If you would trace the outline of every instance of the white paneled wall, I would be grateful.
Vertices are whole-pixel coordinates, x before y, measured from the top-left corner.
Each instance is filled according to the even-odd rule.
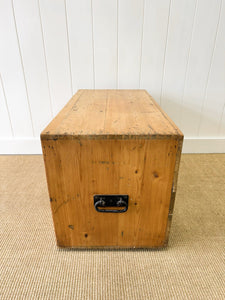
[[[0,0],[0,153],[41,153],[39,137],[41,131],[79,88],[115,88],[146,89],[156,100],[181,129],[185,136],[184,152],[225,152],[225,0],[22,0]]]

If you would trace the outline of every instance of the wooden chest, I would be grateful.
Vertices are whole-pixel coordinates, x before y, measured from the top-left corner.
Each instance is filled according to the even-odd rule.
[[[167,246],[177,184],[177,180],[183,137],[181,132],[146,91],[142,90],[79,90],[41,134],[41,139],[47,178],[51,207],[58,247],[70,247],[141,248],[153,248]]]

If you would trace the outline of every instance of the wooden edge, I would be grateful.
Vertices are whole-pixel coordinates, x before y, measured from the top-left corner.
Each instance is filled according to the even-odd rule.
[[[44,140],[41,140],[41,144],[43,156],[44,164],[45,176],[47,183],[48,197],[50,204],[51,213],[53,226],[55,235],[56,237],[56,228],[54,220],[54,214],[51,203],[52,199],[51,198],[50,188],[49,190],[50,185],[47,169],[47,165],[48,163],[46,159],[45,145],[46,147],[47,145],[49,143]]]
[[[135,251],[142,250],[147,250],[151,251],[152,250],[156,250],[160,251],[161,250],[165,250],[166,246],[165,245],[161,246],[136,246],[138,247],[132,246],[71,246],[73,247],[69,246],[60,245],[60,244],[57,240],[57,248],[60,250],[74,251],[79,250],[83,251],[94,250],[110,250],[122,250],[120,251],[127,250]]]
[[[172,120],[165,112],[161,107],[154,99],[146,90],[143,90],[148,96],[151,100],[161,113],[164,117],[171,125],[176,132],[178,136],[179,135],[183,136],[183,133],[181,131],[177,126]]]
[[[116,135],[108,134],[100,134],[96,135],[92,134],[82,135],[75,135],[69,134],[61,135],[49,134],[46,132],[42,132],[40,136],[41,140],[83,140],[108,140],[113,139],[126,140],[133,139],[131,140],[143,139],[150,140],[158,139],[156,140],[170,139],[174,140],[175,139],[179,141],[179,140],[183,140],[183,135],[180,134],[176,135],[169,135],[171,134],[165,135],[160,135],[156,134],[150,135],[142,134],[132,135],[114,134]]]
[[[183,140],[183,136],[182,138],[178,140],[178,146],[176,155],[176,159],[174,173],[174,177],[171,192],[171,196],[169,209],[168,216],[166,232],[164,246],[166,247],[168,244],[169,236],[172,220],[173,213],[175,200],[177,187],[178,174],[179,170],[180,161],[182,150]]]
[[[43,130],[40,135],[42,138],[42,135],[49,134],[49,136],[53,126],[53,129],[56,125],[57,127],[60,126],[56,124],[61,124],[62,120],[66,117],[76,103],[77,103],[81,96],[85,91],[86,90],[83,90],[79,89],[70,99],[62,108],[51,121]]]

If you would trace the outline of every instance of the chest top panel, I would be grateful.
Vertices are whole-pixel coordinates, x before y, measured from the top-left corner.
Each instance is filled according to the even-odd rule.
[[[77,138],[92,138],[96,139],[101,138],[111,139],[116,138],[126,139],[135,138],[169,138],[170,136],[183,137],[182,133],[169,117],[163,111],[150,95],[144,90],[79,90],[46,128],[41,135],[42,139],[66,138],[70,139]]]

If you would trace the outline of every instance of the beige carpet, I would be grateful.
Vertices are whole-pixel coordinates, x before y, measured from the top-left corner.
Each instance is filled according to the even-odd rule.
[[[221,155],[183,155],[181,163],[178,190],[170,237],[169,247],[165,250],[156,251],[140,250],[95,251],[91,250],[59,250],[56,246],[45,178],[42,156],[0,156],[0,275],[0,299],[138,299],[225,299],[225,287],[224,283],[225,275],[224,255],[225,237],[225,155]]]

